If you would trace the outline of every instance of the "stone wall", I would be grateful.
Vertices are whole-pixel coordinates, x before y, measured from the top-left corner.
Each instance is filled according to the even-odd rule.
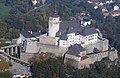
[[[55,45],[56,44],[56,40],[55,37],[43,36],[42,36],[39,38],[40,42],[40,43],[44,44],[48,44]]]
[[[42,52],[46,53],[46,52],[54,54],[57,56],[61,56],[60,57],[64,56],[65,52],[67,52],[68,48],[60,47],[56,45],[55,44],[55,40],[54,42],[55,38],[49,37],[47,37],[43,36],[40,40],[40,42],[31,41],[29,42],[28,40],[25,48],[25,52],[28,53],[35,53]]]
[[[106,52],[100,52],[100,53],[92,53],[92,54],[87,55],[88,58],[84,60],[81,61],[77,61],[77,58],[75,58],[75,56],[70,56],[64,59],[64,62],[71,65],[72,66],[79,69],[88,68],[90,67],[90,64],[94,64],[96,61],[101,61],[102,59],[106,57],[109,57],[109,58],[111,61],[113,61],[118,58],[117,51],[116,50],[115,51],[106,51]],[[71,59],[72,59],[72,60]],[[72,61],[72,62],[71,62]],[[74,62],[73,62],[74,61]]]
[[[84,48],[86,49],[87,53],[93,53],[93,49],[96,48],[101,51],[107,51],[108,49],[108,40],[107,39],[101,40],[98,39],[98,42],[93,44],[85,45]]]
[[[112,62],[113,61],[117,58],[118,58],[118,51],[116,49],[115,51],[111,51],[109,54],[109,58]]]
[[[99,61],[101,61],[102,58],[108,57],[108,52],[102,52],[100,53],[94,54],[88,55],[88,56],[90,60],[89,59],[90,63],[90,64],[94,64],[94,62]]]
[[[46,52],[54,54],[59,57],[63,57],[66,52],[67,52],[68,48],[60,47],[56,45],[52,45],[48,44],[37,43],[37,44],[39,51],[39,52],[43,52],[46,53]]]
[[[31,42],[27,41],[26,48],[25,52],[28,53],[37,53],[39,50],[37,44],[37,42],[35,42],[29,41]]]
[[[28,62],[30,58],[31,58],[35,55],[34,54],[28,53],[21,53],[20,55],[20,59],[26,62]]]
[[[72,66],[76,68],[78,68],[79,63],[80,62],[73,59],[67,58],[64,60],[64,64],[65,63]]]
[[[81,69],[86,68],[84,67],[89,68],[89,63],[90,65],[89,61],[89,58],[85,59],[82,61],[81,62],[81,57],[77,57],[73,55],[67,54],[66,54],[64,59],[64,63],[68,64],[76,68]]]
[[[118,59],[117,51],[105,51],[107,52],[103,52],[95,54],[88,55],[90,60],[90,64],[94,64],[94,62],[99,61],[100,61],[104,58],[107,57],[112,61],[114,61],[117,57]]]
[[[103,39],[103,44],[102,42],[103,46],[103,50],[101,51],[105,51],[109,49],[108,47],[109,45],[109,40],[107,39]]]
[[[77,61],[80,61],[81,59],[80,55],[79,57],[78,57],[74,55],[69,54],[65,54],[65,59],[68,58],[73,59]]]
[[[77,68],[79,69],[88,68],[90,67],[90,63],[89,58],[86,59],[80,62],[79,63]]]

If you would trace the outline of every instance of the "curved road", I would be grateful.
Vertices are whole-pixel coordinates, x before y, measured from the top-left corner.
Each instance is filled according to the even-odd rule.
[[[47,2],[42,5],[38,7],[36,7],[31,11],[35,11],[36,12],[41,9],[51,5],[52,1],[53,0],[47,0]]]

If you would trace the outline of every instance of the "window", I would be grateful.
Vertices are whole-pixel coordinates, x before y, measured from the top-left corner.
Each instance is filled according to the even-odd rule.
[[[97,36],[97,34],[94,35]]]
[[[84,42],[80,42],[83,44],[84,44]]]
[[[95,38],[91,38],[89,39],[87,40],[89,41],[94,39]]]
[[[63,42],[63,45],[65,45],[65,42]]]

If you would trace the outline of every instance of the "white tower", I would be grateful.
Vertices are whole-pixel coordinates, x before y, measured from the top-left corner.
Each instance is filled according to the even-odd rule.
[[[60,17],[57,15],[56,4],[54,10],[54,15],[53,16],[49,18],[49,23],[48,36],[53,37],[55,37],[57,32],[58,32],[60,23]]]
[[[52,16],[54,17],[50,17],[49,20],[49,25],[48,36],[53,37],[55,37],[56,33],[58,32],[60,23],[60,17],[58,16]]]

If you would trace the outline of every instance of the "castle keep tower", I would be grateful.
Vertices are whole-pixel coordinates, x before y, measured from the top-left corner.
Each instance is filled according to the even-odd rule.
[[[59,29],[59,28],[60,19],[59,21],[60,17],[56,16],[52,16],[54,17],[50,17],[49,20],[49,27],[48,36],[52,37],[56,37],[55,36]]]
[[[59,29],[60,22],[60,18],[57,14],[56,10],[56,6],[55,8],[54,15],[49,18],[49,23],[48,36],[52,37],[56,37],[55,36]]]

